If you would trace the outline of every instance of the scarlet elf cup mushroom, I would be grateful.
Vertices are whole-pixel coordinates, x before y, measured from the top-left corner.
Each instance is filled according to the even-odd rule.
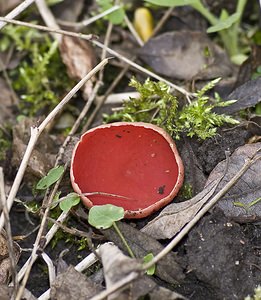
[[[90,208],[95,205],[111,204],[123,207],[125,211],[125,218],[142,218],[151,214],[167,204],[175,197],[183,183],[184,172],[183,164],[173,140],[164,130],[154,125],[140,122],[118,122],[113,124],[102,125],[92,129],[83,134],[80,140],[76,145],[73,152],[70,172],[72,185],[76,193],[80,194],[85,205]]]

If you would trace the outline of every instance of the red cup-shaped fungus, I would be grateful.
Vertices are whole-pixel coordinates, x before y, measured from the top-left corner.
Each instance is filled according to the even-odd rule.
[[[125,211],[125,218],[143,218],[153,213],[170,202],[178,192],[183,182],[184,172],[182,161],[178,153],[174,142],[170,136],[162,129],[154,125],[145,123],[137,122],[130,123],[124,122],[119,122],[96,127],[84,133],[73,151],[71,167],[71,179],[72,185],[76,193],[80,194],[85,205],[90,208],[94,205],[112,204],[118,206],[123,207]]]

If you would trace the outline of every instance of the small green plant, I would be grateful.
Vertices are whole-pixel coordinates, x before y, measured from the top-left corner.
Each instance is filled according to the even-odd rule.
[[[58,104],[60,96],[66,91],[71,84],[71,80],[68,78],[65,67],[61,60],[58,47],[58,43],[55,41],[53,42],[47,34],[40,33],[36,30],[18,26],[8,25],[3,30],[0,40],[0,51],[5,51],[13,45],[16,51],[23,54],[20,63],[15,69],[8,71],[9,75],[12,80],[14,90],[20,95],[21,99],[19,106],[21,115],[33,116],[51,110],[54,106]]]
[[[244,300],[261,300],[261,285],[258,285],[257,288],[254,289],[254,293],[253,297],[249,296],[245,297]]]
[[[130,82],[130,86],[135,87],[140,94],[140,98],[131,98],[130,100],[123,102],[123,109],[110,115],[105,115],[105,122],[120,121],[130,121],[128,122],[140,121],[152,123],[157,125],[163,128],[178,140],[180,137],[181,133],[186,133],[190,137],[195,136],[204,139],[212,137],[216,134],[217,128],[225,123],[236,124],[239,122],[238,121],[229,116],[222,114],[220,115],[213,112],[213,108],[220,106],[226,106],[236,102],[233,100],[223,102],[217,94],[215,96],[214,102],[210,103],[210,98],[205,94],[216,85],[219,79],[213,80],[196,93],[196,99],[189,104],[185,105],[180,111],[178,108],[177,98],[171,94],[169,86],[162,82],[154,82],[148,79],[142,84],[138,82],[135,78],[132,78]]]
[[[57,166],[53,168],[47,173],[47,175],[40,179],[36,186],[36,189],[39,190],[45,190],[51,186],[52,185],[59,180],[64,172],[64,167],[62,166]]]
[[[212,26],[207,29],[207,33],[212,33],[217,32],[219,35],[227,51],[231,58],[234,63],[241,64],[246,58],[239,46],[239,35],[240,31],[239,29],[240,23],[244,10],[247,0],[238,0],[236,9],[235,13],[229,15],[225,9],[222,10],[220,16],[218,17],[211,13],[207,6],[203,4],[201,0],[144,0],[147,2],[157,5],[171,7],[178,6],[182,6],[189,5],[199,12],[200,14],[206,18],[211,25]]]
[[[116,222],[124,218],[124,209],[121,207],[115,206],[111,204],[105,204],[107,205],[94,206],[90,209],[88,217],[88,223],[98,229],[107,229],[113,226],[114,229],[117,233],[121,239],[127,250],[129,254],[132,258],[136,258],[135,257],[132,251],[117,225]]]
[[[260,197],[256,199],[247,204],[245,204],[241,202],[234,202],[233,204],[235,205],[233,206],[240,207],[244,208],[247,213],[248,213],[249,209],[253,206],[257,204],[261,201],[261,197]]]
[[[154,257],[155,256],[151,253],[148,253],[143,259],[143,263],[144,265],[150,262]],[[151,276],[154,275],[156,268],[155,264],[146,270],[146,274]]]

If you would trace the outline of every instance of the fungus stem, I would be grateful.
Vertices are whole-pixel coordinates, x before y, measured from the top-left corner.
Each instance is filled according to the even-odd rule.
[[[122,234],[119,228],[116,223],[117,222],[113,222],[113,224],[112,224],[117,234],[118,234],[126,248],[129,254],[132,258],[135,258],[135,256],[133,252],[129,246],[126,240]]]

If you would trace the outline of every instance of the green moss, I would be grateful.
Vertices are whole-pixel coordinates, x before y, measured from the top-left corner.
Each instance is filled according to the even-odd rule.
[[[229,116],[222,114],[220,115],[213,112],[213,108],[220,106],[227,106],[234,102],[234,100],[223,102],[216,93],[214,100],[205,94],[216,85],[219,79],[214,80],[205,85],[202,89],[197,92],[195,100],[179,109],[178,108],[178,99],[171,94],[169,86],[162,82],[154,82],[148,79],[142,84],[133,77],[129,85],[136,89],[140,94],[140,98],[131,98],[123,103],[123,109],[111,115],[105,115],[105,122],[119,121],[140,122],[138,121],[153,123],[163,128],[178,140],[183,133],[190,137],[195,136],[203,140],[212,137],[216,134],[217,128],[225,123],[233,124],[237,124],[238,121]]]
[[[2,36],[0,40],[0,50],[4,51],[12,46],[18,51],[24,55],[19,64],[15,69],[8,72],[12,82],[14,90],[19,94],[21,99],[19,108],[21,114],[28,116],[33,116],[47,113],[59,103],[61,97],[72,85],[72,81],[68,78],[64,64],[63,64],[59,53],[58,44],[55,40],[54,43],[47,34],[38,32],[34,29],[30,29],[18,26],[9,25],[4,28]]]

